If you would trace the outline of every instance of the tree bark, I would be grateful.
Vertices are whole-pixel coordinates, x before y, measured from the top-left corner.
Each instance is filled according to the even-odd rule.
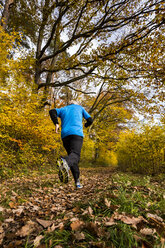
[[[5,2],[4,9],[2,15],[2,17],[0,21],[1,25],[4,29],[5,31],[7,28],[7,27],[9,20],[10,14],[10,10],[13,4],[14,4],[14,0],[6,0]]]

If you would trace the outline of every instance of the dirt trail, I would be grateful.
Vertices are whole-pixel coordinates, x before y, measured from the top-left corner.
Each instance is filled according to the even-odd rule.
[[[34,240],[42,231],[51,227],[59,227],[63,225],[62,220],[66,220],[68,218],[72,218],[76,217],[77,210],[76,205],[79,201],[87,204],[90,200],[95,199],[106,189],[105,184],[111,180],[112,170],[108,169],[100,169],[94,170],[90,169],[88,170],[81,170],[82,181],[84,188],[80,190],[74,189],[73,179],[66,185],[60,183],[57,174],[48,174],[44,176],[28,177],[16,178],[4,181],[0,186],[1,193],[0,204],[0,247],[8,248],[23,247],[23,245],[26,241],[28,236],[30,240]]]

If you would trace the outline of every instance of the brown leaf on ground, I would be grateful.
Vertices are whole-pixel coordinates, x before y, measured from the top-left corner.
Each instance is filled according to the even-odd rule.
[[[79,229],[79,231],[83,229],[85,223],[83,221],[77,220],[73,222],[72,222],[70,226],[71,226],[72,231],[78,231]]]
[[[33,243],[35,247],[38,247],[40,244],[41,239],[42,240],[44,236],[42,235],[40,235],[36,237]]]
[[[148,213],[147,216],[149,218],[155,221],[163,222],[163,219],[157,215],[155,214]]]
[[[17,209],[13,209],[12,211],[14,215],[15,213],[18,217],[19,216],[23,213],[24,209],[24,207],[23,206],[19,206]]]
[[[119,214],[116,212],[112,217],[116,220],[121,220],[123,223],[131,225],[136,228],[137,224],[138,224],[143,221],[146,222],[146,221],[142,216],[136,217],[130,217],[123,214]]]
[[[84,233],[80,232],[82,233],[76,231],[73,235],[74,239],[80,241],[81,240],[85,240],[85,236]]]
[[[86,222],[85,227],[86,229],[95,236],[99,236],[97,237],[103,236],[104,232],[103,228],[99,227],[97,223],[91,222],[87,223]]]
[[[58,226],[60,225],[56,225],[53,223],[49,228],[48,226],[47,232],[52,232],[60,227]]]
[[[4,232],[4,230],[2,226],[0,226],[0,234]]]
[[[14,219],[12,218],[8,218],[7,220],[6,218],[4,222],[9,223],[14,222]]]
[[[17,248],[24,244],[28,235],[30,245],[35,241],[39,243],[37,248],[46,248],[46,246],[61,248],[65,247],[60,245],[53,246],[53,239],[49,240],[47,244],[42,244],[46,241],[40,239],[40,235],[44,228],[47,228],[43,231],[49,235],[55,230],[58,232],[64,230],[68,231],[68,223],[73,223],[69,226],[73,233],[70,247],[74,248],[76,242],[82,241],[82,243],[95,248],[108,248],[108,241],[111,237],[111,232],[106,232],[109,226],[116,227],[118,220],[130,226],[132,231],[132,227],[136,228],[136,241],[144,244],[143,248],[153,247],[155,241],[158,237],[151,231],[151,235],[144,229],[148,226],[156,231],[164,243],[165,225],[160,216],[162,211],[153,211],[152,214],[148,214],[146,219],[142,217],[137,217],[124,213],[120,213],[118,202],[120,184],[119,186],[117,182],[113,190],[113,185],[110,181],[110,176],[109,169],[105,171],[102,169],[98,171],[94,170],[84,170],[84,188],[82,192],[73,190],[73,180],[66,185],[60,186],[58,182],[56,184],[57,175],[48,175],[45,181],[45,175],[30,179],[25,177],[20,179],[14,179],[4,182],[3,189],[0,189],[3,193],[0,199],[0,205],[3,201],[7,203],[10,195],[10,207],[6,208],[0,207],[0,217],[2,216],[0,223],[0,247],[9,248]],[[86,231],[90,234],[96,237],[97,242],[90,242],[87,244],[88,241],[84,235]],[[107,217],[105,212],[103,212],[106,207],[113,213],[112,218]],[[145,216],[150,210],[139,208],[140,214],[143,212]],[[87,220],[92,219],[90,223],[85,223],[81,224],[81,218]],[[34,226],[28,222],[29,219],[36,220],[40,220],[35,222]],[[50,182],[54,187],[48,187],[42,186]],[[136,191],[144,189],[144,186],[138,186]],[[151,190],[146,190],[144,197],[148,197],[148,192]],[[27,188],[31,193],[25,196]],[[100,241],[106,236],[106,243]],[[19,197],[27,200],[23,201],[19,201]],[[133,190],[133,187],[127,183],[130,189]],[[144,235],[139,231],[143,229]],[[50,219],[45,221],[45,216]],[[22,242],[20,246],[17,240]],[[55,244],[61,244],[60,240]],[[95,217],[95,212],[99,213]],[[80,205],[76,203],[83,203]]]
[[[110,200],[109,202],[107,198],[103,199],[105,200],[105,205],[109,208],[110,208],[111,202]]]
[[[140,233],[144,235],[152,235],[157,231],[154,229],[148,228],[144,228],[140,230]]]
[[[5,234],[4,232],[2,233],[0,233],[0,246],[2,244]]]
[[[165,238],[161,238],[161,241],[162,247],[165,247]]]
[[[93,215],[93,211],[91,207],[89,206],[87,210],[88,210],[89,215],[93,216],[91,215]]]
[[[116,223],[115,222],[113,217],[111,217],[112,218],[108,218],[110,219],[105,222],[105,224],[104,222],[105,226],[110,226],[118,224]]]
[[[60,223],[58,226],[61,231],[64,230],[64,223]]]
[[[12,209],[16,207],[16,203],[15,203],[12,201],[10,201],[9,204],[10,208]]]
[[[4,210],[4,208],[2,207],[0,207],[0,212],[3,212]]]
[[[54,223],[52,221],[42,220],[44,219],[39,219],[37,218],[36,220],[39,224],[45,228],[49,227]]]
[[[76,207],[71,210],[75,213],[79,213],[80,212],[80,208],[78,207]]]
[[[6,248],[15,248],[22,247],[22,240],[16,240],[11,242],[6,246],[4,247]]]
[[[16,235],[22,237],[28,236],[31,232],[32,233],[35,228],[35,222],[32,222],[31,220],[29,221],[28,221],[26,225],[24,225],[21,229],[17,231]]]

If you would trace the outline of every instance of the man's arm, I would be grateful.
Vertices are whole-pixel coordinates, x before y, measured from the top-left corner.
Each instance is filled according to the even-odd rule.
[[[58,133],[59,125],[57,116],[57,112],[56,109],[53,109],[49,111],[49,116],[50,114],[51,119],[53,122],[56,128],[56,133]]]
[[[88,117],[90,118],[86,119],[87,123],[86,121],[85,126],[86,127],[90,126],[93,122],[93,121],[92,117]]]

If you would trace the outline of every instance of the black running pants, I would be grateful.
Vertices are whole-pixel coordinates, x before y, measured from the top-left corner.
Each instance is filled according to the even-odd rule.
[[[62,139],[64,148],[66,149],[68,156],[65,157],[66,160],[70,168],[74,178],[76,184],[78,177],[79,179],[80,173],[79,169],[78,164],[80,160],[81,149],[82,147],[83,141],[83,137],[76,135],[70,135],[66,137],[65,137]]]

